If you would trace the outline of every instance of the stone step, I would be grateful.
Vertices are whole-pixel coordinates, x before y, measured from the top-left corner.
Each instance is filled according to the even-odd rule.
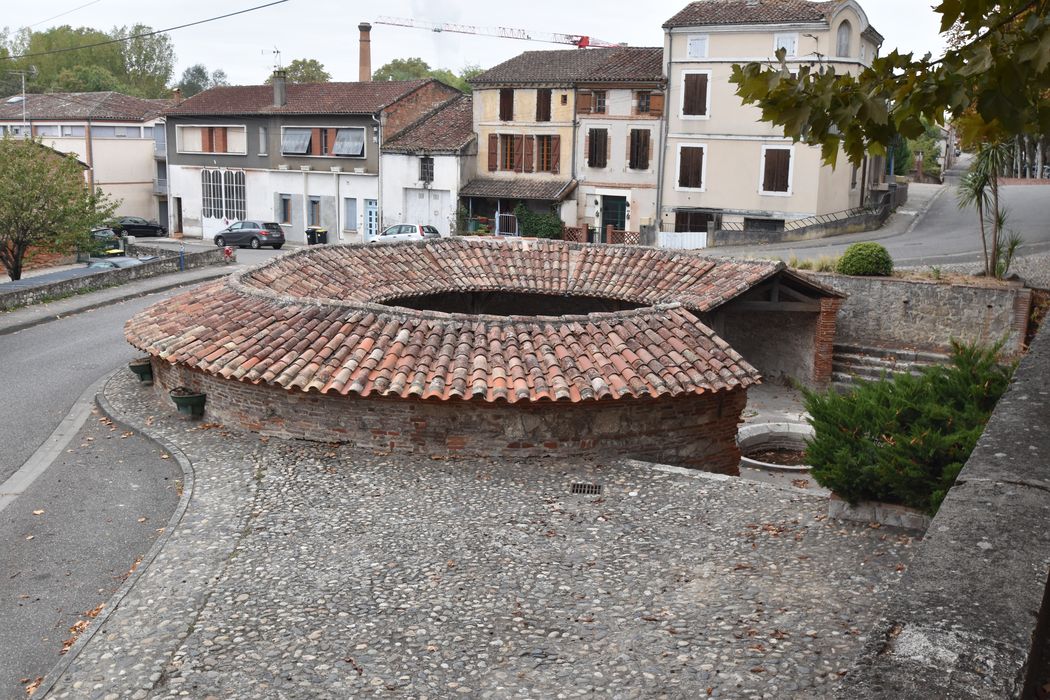
[[[856,377],[869,380],[880,380],[884,378],[891,378],[896,375],[909,373],[917,376],[925,367],[921,366],[897,364],[896,366],[885,366],[855,365],[833,361],[833,374],[837,374]]]
[[[929,351],[889,348],[843,344],[835,344],[834,349],[834,355],[860,355],[879,358],[894,358],[904,361],[932,364],[949,364],[951,359],[949,354]]]
[[[871,367],[895,371],[904,371],[914,369],[920,369],[938,365],[936,363],[898,358],[891,358],[848,353],[836,353],[833,357],[833,362],[845,365],[860,367]]]

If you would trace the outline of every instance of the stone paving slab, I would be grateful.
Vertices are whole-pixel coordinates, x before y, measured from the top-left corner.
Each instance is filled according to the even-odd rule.
[[[129,375],[110,382],[105,395],[115,410],[177,444],[193,464],[195,483],[186,516],[154,563],[54,686],[50,697],[571,697],[596,693],[612,697],[825,698],[862,648],[868,627],[889,599],[913,553],[912,538],[900,532],[827,521],[827,500],[803,492],[631,462],[611,464],[515,463],[413,459],[314,443],[283,441],[183,422]],[[601,496],[572,496],[570,484],[579,481],[603,484]]]

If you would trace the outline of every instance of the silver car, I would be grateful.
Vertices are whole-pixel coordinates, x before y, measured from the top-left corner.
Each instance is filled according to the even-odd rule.
[[[372,243],[412,240],[436,239],[441,238],[441,234],[435,227],[430,225],[408,224],[395,224],[387,228],[378,236],[372,240]]]

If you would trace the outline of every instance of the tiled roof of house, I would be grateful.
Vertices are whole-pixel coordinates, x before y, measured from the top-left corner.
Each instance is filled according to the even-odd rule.
[[[128,342],[158,359],[233,380],[323,394],[519,402],[644,398],[725,391],[757,382],[759,374],[695,315],[714,309],[784,270],[782,262],[709,259],[690,253],[626,246],[593,246],[541,240],[508,241],[476,238],[450,238],[431,242],[309,248],[277,258],[266,264],[155,305],[132,318],[125,326]],[[634,310],[571,316],[488,316],[419,311],[395,305],[399,298],[444,292],[497,291],[606,298],[643,306]]]
[[[657,82],[663,80],[663,49],[643,47],[617,47],[607,48],[534,51],[525,52],[494,67],[470,80],[473,85],[553,84],[570,85],[585,83],[626,82]]]
[[[473,129],[473,101],[471,97],[463,95],[438,106],[384,144],[382,150],[386,152],[401,153],[417,153],[458,152],[470,143],[475,137]]]
[[[826,20],[830,12],[841,3],[835,1],[815,2],[807,0],[701,0],[691,3],[662,25],[666,29],[680,27],[737,24],[769,24],[791,22],[820,22]]]
[[[88,119],[100,121],[142,121],[157,117],[163,110],[173,103],[169,100],[144,99],[112,91],[30,94],[25,95],[25,116],[34,120],[58,120],[83,121]],[[23,116],[23,105],[21,95],[0,99],[0,120],[21,120]]]
[[[176,116],[240,115],[265,114],[374,114],[423,86],[432,79],[405,81],[343,82],[286,84],[286,105],[279,107],[274,106],[274,90],[272,85],[224,86],[211,88],[187,99],[165,113]]]
[[[576,180],[536,180],[524,178],[504,179],[490,178],[475,178],[462,187],[459,196],[468,197],[478,197],[498,199],[519,199],[557,202],[563,200],[575,190]]]

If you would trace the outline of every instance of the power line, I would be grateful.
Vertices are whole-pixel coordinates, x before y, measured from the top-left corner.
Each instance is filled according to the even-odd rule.
[[[289,0],[275,0],[271,2],[242,10],[189,23],[162,29],[80,46],[2,57],[8,60],[31,58],[104,46],[116,43],[120,43],[134,39],[148,37],[219,20],[247,13],[284,3]]]
[[[89,6],[96,4],[102,0],[93,0],[81,5],[36,23],[27,26],[31,28],[35,27],[55,19],[57,19]]]

